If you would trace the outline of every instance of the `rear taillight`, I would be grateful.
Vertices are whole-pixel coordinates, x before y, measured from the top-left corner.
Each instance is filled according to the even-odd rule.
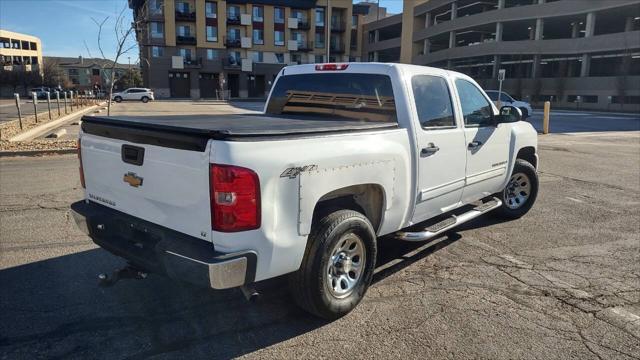
[[[315,70],[318,71],[328,71],[343,70],[347,69],[348,65],[349,64],[343,64],[329,63],[327,64],[318,64],[315,66]]]
[[[210,169],[210,196],[212,229],[221,232],[233,232],[256,229],[260,227],[261,218],[260,197],[260,188],[258,176],[254,171],[241,167],[227,165],[211,164]]]
[[[81,145],[81,139],[77,139],[77,153],[79,161],[79,173],[81,185],[84,188],[86,188],[82,162]]]

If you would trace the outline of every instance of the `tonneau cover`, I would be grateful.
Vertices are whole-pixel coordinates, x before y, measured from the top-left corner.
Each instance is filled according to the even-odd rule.
[[[213,115],[201,114],[203,115],[133,116],[114,116],[110,117],[96,116],[86,116],[82,118],[83,122],[162,131],[167,131],[186,134],[211,136],[209,137],[262,136],[304,134],[333,132],[354,131],[398,127],[396,122],[375,122],[353,121],[341,119],[337,120],[328,118],[301,116],[276,116],[260,114],[235,114]]]

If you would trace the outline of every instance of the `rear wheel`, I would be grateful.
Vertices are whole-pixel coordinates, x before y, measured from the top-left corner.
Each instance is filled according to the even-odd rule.
[[[117,95],[114,99],[115,102],[120,103],[122,101],[122,97],[118,96]]]
[[[501,197],[503,204],[497,211],[499,215],[505,218],[514,219],[518,218],[526,214],[534,204],[537,197],[538,189],[538,178],[536,170],[529,162],[521,159],[517,159],[512,174],[506,187],[502,192]]]
[[[336,319],[348,313],[361,301],[372,279],[374,270],[377,250],[375,233],[371,224],[365,216],[358,212],[351,210],[338,210],[324,217],[314,225],[308,239],[307,247],[300,269],[291,275],[289,281],[290,288],[295,301],[301,307],[314,315],[328,319]]]
[[[149,101],[149,97],[145,96],[144,95],[141,99],[141,100],[143,103],[147,103]]]

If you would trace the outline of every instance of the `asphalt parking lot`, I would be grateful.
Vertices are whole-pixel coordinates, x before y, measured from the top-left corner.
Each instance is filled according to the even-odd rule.
[[[225,358],[245,356],[251,358],[349,358],[640,359],[640,141],[639,118],[610,119],[612,125],[592,119],[598,114],[554,118],[571,133],[539,136],[540,194],[532,211],[520,220],[501,222],[487,215],[427,244],[408,244],[382,238],[374,283],[361,304],[349,315],[332,323],[315,319],[293,306],[282,278],[263,284],[263,296],[258,304],[248,304],[237,290],[216,292],[172,282],[154,275],[142,281],[124,281],[111,288],[98,288],[96,275],[122,266],[125,262],[94,246],[76,227],[67,210],[70,203],[82,197],[75,155],[34,158],[0,158],[0,358]],[[140,103],[121,106],[123,112],[145,112]],[[617,123],[631,124],[629,131],[620,131]],[[157,101],[153,106],[170,106]]]

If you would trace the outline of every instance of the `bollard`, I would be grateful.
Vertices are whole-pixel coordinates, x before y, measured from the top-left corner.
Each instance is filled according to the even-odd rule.
[[[21,116],[20,99],[19,95],[18,93],[14,93],[18,115],[19,120],[19,124],[20,130],[23,130],[23,125]]]
[[[48,110],[49,120],[52,120],[51,112],[50,99],[51,101],[50,96],[50,92],[47,92],[47,100]]]
[[[69,93],[70,109],[72,113],[73,111],[73,91],[70,91]]]
[[[550,111],[550,102],[545,100],[544,105],[543,125],[543,134],[548,134],[549,132]]]
[[[65,114],[67,114],[68,113],[67,108],[67,91],[65,91],[64,94],[64,104]]]
[[[35,123],[38,123],[37,103],[38,98],[36,92],[32,92],[32,98],[34,106],[34,109]]]
[[[62,116],[61,115],[60,106],[60,100],[59,91],[56,91],[56,97],[57,107],[58,117]]]

